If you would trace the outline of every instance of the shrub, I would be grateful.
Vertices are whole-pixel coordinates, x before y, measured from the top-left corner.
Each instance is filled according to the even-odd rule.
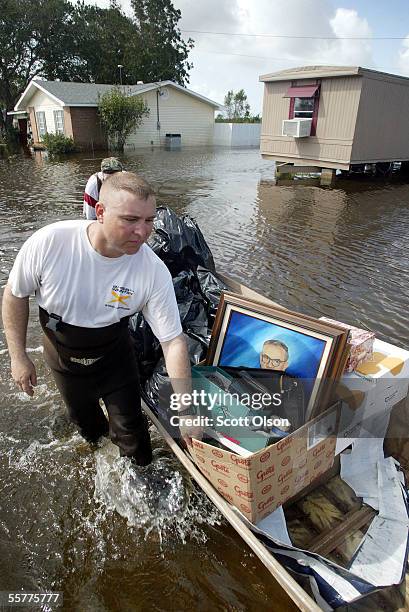
[[[47,149],[51,155],[58,155],[63,154],[72,153],[76,151],[75,143],[71,137],[67,137],[63,134],[46,133],[43,138],[43,142]]]
[[[118,87],[114,87],[100,97],[98,107],[101,120],[104,130],[109,138],[114,149],[118,151],[123,151],[127,136],[141,125],[143,118],[149,116],[149,109],[145,103],[141,96],[131,95],[130,89],[126,90],[122,90]]]

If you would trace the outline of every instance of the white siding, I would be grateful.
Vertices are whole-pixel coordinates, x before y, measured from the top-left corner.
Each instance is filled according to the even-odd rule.
[[[259,146],[260,142],[261,123],[250,123],[246,124],[242,123],[234,123],[232,131],[232,146]]]
[[[128,137],[126,145],[132,147],[161,146],[165,144],[166,133],[181,133],[182,146],[213,145],[214,107],[167,85],[169,96],[166,100],[159,96],[159,108],[160,130],[157,129],[157,101],[156,90],[145,93],[143,97],[150,110],[150,114],[136,131]]]
[[[363,77],[362,93],[359,108],[351,160],[356,163],[409,160],[409,121],[407,115],[409,107],[409,81],[402,79],[398,80],[387,76],[370,75]]]
[[[232,129],[233,123],[214,123],[214,145],[221,146],[226,146],[230,147],[232,142]]]
[[[43,111],[45,115],[47,133],[55,133],[55,129],[54,110],[63,110],[63,106],[59,104],[52,98],[43,92],[39,90],[37,90],[28,102],[26,107],[34,107],[35,113]]]
[[[254,146],[258,147],[260,143],[260,133],[261,123],[214,123],[214,145],[238,147]]]

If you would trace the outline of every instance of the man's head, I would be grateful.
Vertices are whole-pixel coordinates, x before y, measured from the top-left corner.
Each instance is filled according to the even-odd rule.
[[[123,167],[121,162],[115,157],[109,157],[103,159],[101,163],[101,171],[104,175],[108,175],[123,171]]]
[[[260,354],[260,367],[267,369],[272,369],[280,371],[285,371],[288,366],[289,351],[286,344],[277,340],[268,340],[264,342],[262,350]]]
[[[98,236],[109,256],[119,256],[123,254],[135,254],[152,233],[153,223],[156,212],[156,203],[154,190],[142,177],[130,172],[117,172],[105,180],[101,187],[99,198],[95,208],[98,225]]]

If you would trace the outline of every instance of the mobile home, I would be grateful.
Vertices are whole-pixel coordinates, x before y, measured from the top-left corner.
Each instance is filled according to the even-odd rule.
[[[262,157],[276,161],[294,164],[346,170],[358,164],[382,164],[390,162],[409,160],[409,122],[407,116],[409,105],[409,78],[359,67],[305,66],[259,76],[259,80],[265,84],[260,149]]]

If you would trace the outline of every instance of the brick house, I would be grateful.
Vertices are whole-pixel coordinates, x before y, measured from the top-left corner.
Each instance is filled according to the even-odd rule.
[[[33,79],[29,84],[17,103],[13,113],[16,115],[25,111],[29,119],[34,142],[40,143],[45,133],[61,133],[73,138],[76,144],[83,149],[107,149],[107,141],[102,129],[97,111],[99,97],[111,89],[113,85],[105,84],[47,81]],[[166,133],[181,133],[183,145],[207,145],[213,143],[214,111],[220,108],[219,104],[208,99],[171,81],[124,86],[124,90],[130,95],[142,95],[150,111],[149,117],[145,118],[141,126],[128,138],[127,145],[133,148],[147,146],[160,146],[164,144]]]

